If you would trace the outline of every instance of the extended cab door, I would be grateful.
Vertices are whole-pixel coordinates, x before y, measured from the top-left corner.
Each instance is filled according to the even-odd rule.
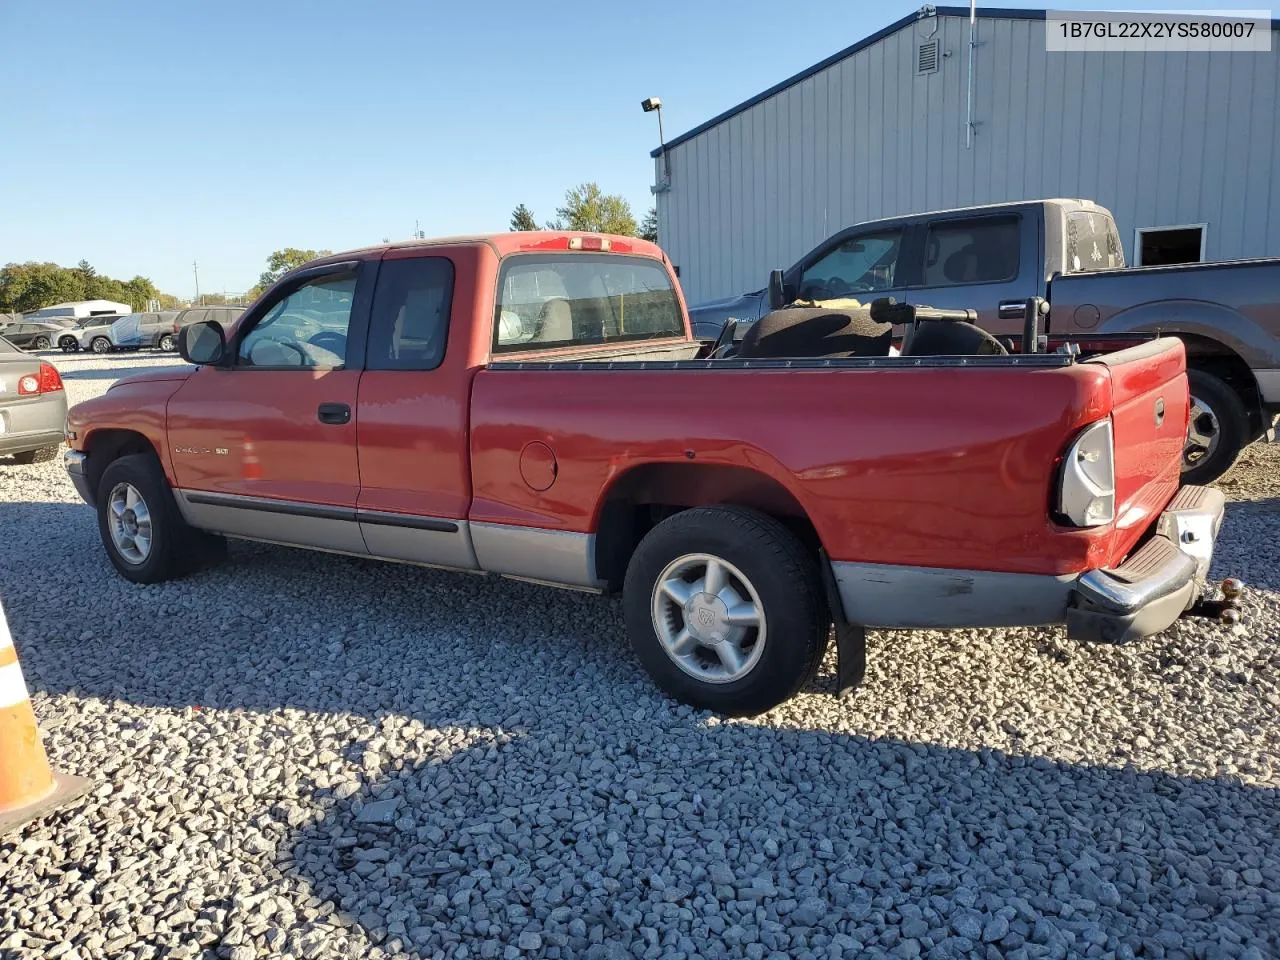
[[[923,258],[918,278],[914,278],[905,298],[914,303],[949,309],[973,308],[979,312],[978,325],[999,337],[1021,338],[1025,300],[1041,293],[1043,254],[1040,248],[1041,231],[1036,212],[953,216],[928,220],[919,226],[923,244]]]
[[[359,526],[370,553],[377,557],[463,569],[477,568],[467,522],[471,493],[468,429],[472,371],[469,358],[470,334],[480,324],[487,331],[490,323],[475,304],[478,264],[485,248],[467,247],[392,250],[382,260],[373,297],[366,362],[358,393],[360,491],[358,505]]]
[[[179,505],[195,525],[218,532],[289,544],[360,553],[366,552],[354,515],[359,486],[355,414],[369,298],[377,262],[328,264],[300,272],[245,318],[229,338],[227,365],[198,368],[168,403],[168,436]]]

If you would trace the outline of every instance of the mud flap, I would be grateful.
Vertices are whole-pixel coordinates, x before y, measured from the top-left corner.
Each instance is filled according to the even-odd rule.
[[[820,550],[820,566],[828,606],[835,628],[838,662],[835,694],[840,697],[846,697],[861,684],[865,676],[866,660],[866,631],[864,627],[846,621],[840,596],[833,576],[829,559],[824,550]]]

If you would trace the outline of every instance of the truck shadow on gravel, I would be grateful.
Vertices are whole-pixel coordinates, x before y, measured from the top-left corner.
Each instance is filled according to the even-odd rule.
[[[33,693],[107,698],[147,707],[276,713],[286,709],[316,714],[280,754],[298,774],[295,788],[264,787],[254,828],[273,841],[277,868],[329,903],[350,937],[413,956],[572,956],[747,955],[750,942],[784,955],[1006,955],[1029,942],[1051,955],[1240,956],[1250,944],[1266,957],[1280,948],[1280,794],[1272,789],[878,737],[797,728],[788,718],[727,722],[675,705],[656,692],[629,654],[617,603],[524,585],[249,544],[232,545],[232,563],[182,582],[140,588],[115,577],[102,553],[88,508],[59,504],[18,504],[5,506],[9,522],[41,532],[40,576],[20,551],[0,550],[0,587]],[[1234,537],[1222,551],[1276,570],[1271,547]],[[288,948],[303,953],[313,928],[289,932]],[[875,696],[912,696],[889,681]],[[1280,529],[1274,501],[1265,525]]]

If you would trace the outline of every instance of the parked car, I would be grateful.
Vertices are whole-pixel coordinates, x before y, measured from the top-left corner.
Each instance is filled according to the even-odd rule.
[[[54,459],[62,442],[67,406],[66,394],[58,370],[49,362],[28,356],[6,338],[0,338],[0,455],[11,456],[17,463],[30,464]]]
[[[47,350],[69,333],[74,336],[77,328],[74,321],[69,320],[25,321],[8,326],[3,335],[14,346],[29,350]]]
[[[183,328],[177,346],[191,366],[128,377],[69,411],[66,469],[83,499],[95,507],[106,556],[124,578],[146,584],[176,577],[217,556],[230,536],[622,595],[627,631],[639,659],[665,691],[689,704],[730,713],[758,713],[792,696],[815,674],[835,621],[843,689],[860,679],[866,628],[932,628],[1066,623],[1072,638],[1118,642],[1152,634],[1196,610],[1224,509],[1220,491],[1180,484],[1179,466],[1189,404],[1183,342],[1160,337],[1082,362],[1069,352],[1010,357],[976,325],[954,325],[972,344],[937,349],[938,340],[917,329],[904,339],[903,356],[890,356],[892,325],[854,311],[778,311],[755,324],[733,356],[714,358],[692,337],[675,273],[659,247],[640,239],[532,231],[378,247],[322,258],[281,278],[230,330],[208,321]]]
[[[111,325],[109,334],[112,345],[117,349],[128,350],[137,350],[143,347],[171,352],[175,347],[174,323],[181,311],[167,311],[129,314],[119,318]]]
[[[1280,259],[1126,268],[1123,247],[1110,211],[1088,200],[1050,199],[922,213],[856,224],[827,239],[784,271],[783,296],[788,299],[898,297],[945,308],[976,307],[980,325],[999,337],[1015,337],[1021,332],[1023,304],[1033,296],[1050,301],[1047,331],[1051,336],[1159,331],[1180,336],[1186,344],[1193,408],[1182,463],[1187,483],[1209,483],[1228,470],[1244,446],[1263,436],[1274,437],[1272,424],[1280,410]],[[770,310],[766,287],[746,294],[693,307],[690,311],[697,337],[714,341],[729,318],[751,322]]]
[[[114,348],[110,333],[112,324],[120,317],[115,314],[93,316],[77,321],[74,327],[59,335],[58,346],[65,353],[72,353],[82,350],[88,350],[100,354],[110,353]]]

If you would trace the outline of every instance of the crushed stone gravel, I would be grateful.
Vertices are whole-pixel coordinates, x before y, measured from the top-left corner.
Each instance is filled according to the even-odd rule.
[[[617,601],[515,583],[236,542],[229,563],[183,581],[141,588],[117,577],[101,551],[94,521],[56,462],[23,468],[0,458],[0,589],[53,765],[96,781],[90,796],[0,840],[0,956],[11,958],[505,957],[1142,957],[1259,958],[1280,955],[1280,447],[1253,446],[1221,484],[1231,499],[1214,575],[1241,575],[1249,585],[1243,626],[1184,620],[1163,636],[1124,648],[1077,645],[1052,629],[872,633],[866,683],[848,700],[833,699],[834,661],[802,695],[760,718],[728,721],[677,705],[658,694],[629,653]],[[73,402],[103,392],[115,376],[174,362],[172,356],[55,356]]]

